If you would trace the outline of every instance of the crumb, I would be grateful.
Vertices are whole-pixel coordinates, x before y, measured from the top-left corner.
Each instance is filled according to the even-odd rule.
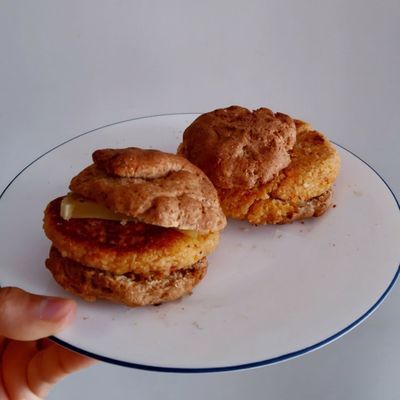
[[[83,315],[82,320],[86,320],[90,318],[86,316],[84,316]]]
[[[361,191],[353,190],[353,194],[358,197],[362,196],[363,193]]]
[[[253,249],[256,249],[257,247],[258,246],[254,244],[250,247]]]
[[[337,205],[335,204],[333,204],[332,208],[336,208]]]
[[[280,239],[281,237],[282,239],[282,234],[280,234],[276,237]]]
[[[155,307],[157,307],[161,306],[162,303],[157,303],[152,305]]]
[[[247,227],[240,227],[239,229],[244,232],[248,232],[249,230],[249,228]]]
[[[198,329],[200,330],[204,329],[197,323],[199,322],[195,321],[191,324],[194,326]]]
[[[301,221],[301,224],[304,225],[304,221]]]

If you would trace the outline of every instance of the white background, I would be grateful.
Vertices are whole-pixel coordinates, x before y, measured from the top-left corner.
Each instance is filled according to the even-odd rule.
[[[0,191],[28,163],[52,147],[80,133],[105,124],[138,116],[174,112],[202,112],[234,103],[253,108],[265,106],[311,122],[317,128],[364,159],[382,175],[400,198],[400,134],[398,125],[400,96],[400,3],[396,1],[139,1],[23,1],[1,0],[0,8]],[[51,392],[50,399],[194,399],[328,399],[398,399],[400,395],[398,380],[400,349],[399,289],[398,284],[385,303],[363,324],[336,342],[303,357],[277,365],[249,371],[211,375],[158,374],[102,364],[68,377]]]

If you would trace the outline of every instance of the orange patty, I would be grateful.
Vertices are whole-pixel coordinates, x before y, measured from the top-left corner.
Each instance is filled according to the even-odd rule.
[[[60,215],[60,205],[62,198],[60,197],[50,202],[45,211],[44,222],[44,229],[47,236],[64,257],[70,258],[86,266],[100,269],[117,274],[132,272],[146,274],[153,272],[157,272],[167,275],[173,270],[185,268],[197,262],[216,247],[219,237],[219,233],[213,233],[189,235],[179,230],[130,221],[123,224],[118,221],[114,221],[90,218],[64,220]]]

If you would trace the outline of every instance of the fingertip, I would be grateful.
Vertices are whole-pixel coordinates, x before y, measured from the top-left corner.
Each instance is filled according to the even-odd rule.
[[[76,312],[76,304],[74,300],[55,297],[49,297],[43,299],[40,304],[39,309],[39,318],[44,321],[49,322],[66,324],[70,322],[74,317]]]
[[[27,293],[19,288],[0,288],[0,335],[17,340],[34,340],[48,336],[57,333],[72,321],[75,315],[76,309],[76,304],[74,300],[55,297],[48,297]]]
[[[66,299],[70,311],[66,315],[63,319],[63,326],[69,324],[75,319],[77,307],[77,303],[73,300],[69,299]]]

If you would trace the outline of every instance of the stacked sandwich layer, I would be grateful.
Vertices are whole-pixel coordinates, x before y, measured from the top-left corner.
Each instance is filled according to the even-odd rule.
[[[216,191],[206,176],[197,168],[181,157],[157,151],[128,148],[98,150],[93,155],[94,163],[73,178],[70,187],[72,195],[51,201],[45,210],[44,231],[53,244],[46,265],[61,286],[89,301],[102,298],[132,306],[160,303],[177,299],[191,292],[193,288],[205,275],[207,268],[206,255],[213,251],[218,243],[219,233],[225,226],[226,220],[220,207]]]

